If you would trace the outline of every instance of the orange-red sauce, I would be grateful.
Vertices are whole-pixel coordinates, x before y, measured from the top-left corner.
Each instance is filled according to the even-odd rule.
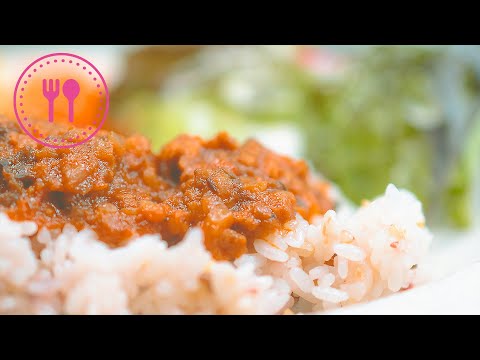
[[[278,155],[251,139],[240,146],[224,132],[208,141],[195,136],[183,135],[170,142],[157,154],[152,153],[149,143],[143,136],[124,137],[113,132],[101,131],[88,143],[68,149],[52,149],[36,143],[22,132],[15,121],[0,118],[0,208],[15,220],[31,220],[50,229],[59,229],[69,222],[79,229],[90,227],[99,235],[100,240],[112,246],[120,246],[133,236],[158,232],[170,244],[177,243],[191,226],[201,226],[205,234],[205,244],[216,259],[235,259],[247,251],[255,239],[282,227],[285,222],[294,218],[296,211],[306,218],[316,214],[323,214],[334,205],[328,194],[329,185],[312,177],[305,162]],[[59,125],[55,130],[59,135],[67,129]]]

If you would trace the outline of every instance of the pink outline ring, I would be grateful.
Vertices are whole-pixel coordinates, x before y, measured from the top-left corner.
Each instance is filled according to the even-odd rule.
[[[89,61],[77,55],[69,53],[52,53],[41,57],[32,62],[22,73],[18,79],[15,88],[13,96],[13,103],[15,115],[18,123],[25,133],[35,141],[45,146],[52,148],[71,148],[85,143],[93,138],[103,126],[108,115],[110,102],[109,92],[107,84],[103,76],[97,68]],[[26,126],[22,122],[17,109],[17,96],[20,84],[26,73],[37,63],[45,59],[54,56],[64,56],[73,57],[82,61],[87,64],[97,73],[100,78],[105,90],[105,108],[102,119],[96,128],[95,131],[86,138],[76,143],[68,145],[55,145],[47,143],[37,138],[27,130]]]

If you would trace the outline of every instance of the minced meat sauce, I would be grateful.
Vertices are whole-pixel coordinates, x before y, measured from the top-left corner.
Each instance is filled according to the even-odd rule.
[[[278,155],[251,139],[240,145],[224,132],[208,141],[195,136],[182,135],[163,147],[159,153],[153,153],[146,138],[139,136],[124,137],[113,132],[101,131],[89,142],[69,149],[54,149],[38,144],[23,133],[15,121],[0,118],[0,208],[14,220],[31,220],[50,229],[60,229],[67,223],[72,223],[78,230],[88,227],[94,230],[102,241],[112,246],[120,246],[132,237],[144,234],[159,233],[170,245],[179,241],[191,226],[201,226],[205,235],[205,245],[216,259],[232,260],[252,249],[252,241],[282,227],[284,223],[295,218],[296,211],[308,220],[312,215],[324,213],[334,205],[328,195],[329,185],[312,177],[305,162]],[[69,138],[79,130],[56,125],[56,135],[67,133]]]

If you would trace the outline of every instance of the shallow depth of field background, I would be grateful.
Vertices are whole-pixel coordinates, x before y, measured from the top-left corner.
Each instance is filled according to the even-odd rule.
[[[427,224],[435,229],[448,229],[452,231],[469,231],[479,222],[480,158],[480,46],[153,46],[38,46],[0,46],[0,113],[13,117],[12,96],[16,80],[26,66],[38,57],[53,52],[70,52],[88,59],[102,72],[110,88],[111,108],[106,128],[129,134],[139,132],[149,137],[155,150],[181,132],[210,136],[224,129],[240,140],[253,136],[276,151],[308,160],[315,169],[337,184],[346,196],[356,203],[381,194],[389,182],[413,191],[422,201],[427,215]]]

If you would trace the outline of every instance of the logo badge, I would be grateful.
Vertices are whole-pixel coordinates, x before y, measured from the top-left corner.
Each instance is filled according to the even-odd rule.
[[[13,101],[15,114],[18,122],[24,132],[37,142],[45,146],[53,148],[70,148],[87,142],[101,129],[107,117],[109,108],[109,94],[106,82],[99,70],[89,61],[77,55],[66,53],[53,53],[37,59],[30,64],[19,77],[15,88]],[[63,134],[59,134],[57,124],[64,124],[67,128],[76,128],[80,131],[67,131]]]

